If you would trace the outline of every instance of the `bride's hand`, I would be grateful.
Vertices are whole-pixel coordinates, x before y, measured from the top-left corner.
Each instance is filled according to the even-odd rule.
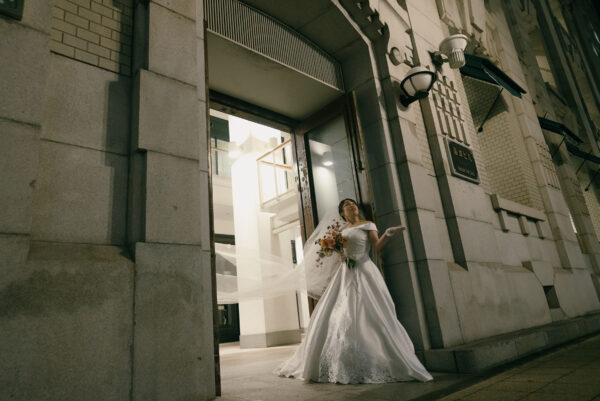
[[[407,229],[406,228],[405,226],[393,226],[395,227],[390,227],[386,229],[383,235],[383,236],[390,237],[394,236],[396,233]]]

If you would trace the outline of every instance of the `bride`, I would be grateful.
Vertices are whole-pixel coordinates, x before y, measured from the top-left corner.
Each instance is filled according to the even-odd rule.
[[[402,325],[398,322],[393,302],[381,274],[368,255],[371,248],[377,253],[395,233],[406,228],[401,226],[388,228],[379,239],[375,223],[360,219],[357,203],[351,199],[346,199],[339,203],[338,212],[346,223],[341,229],[344,239],[345,259],[335,255],[325,258],[334,261],[333,276],[329,281],[312,315],[305,338],[293,356],[273,371],[277,375],[318,382],[347,383],[377,383],[414,380],[429,381],[432,377],[416,357],[413,345]],[[310,262],[310,252],[305,252],[305,261]]]

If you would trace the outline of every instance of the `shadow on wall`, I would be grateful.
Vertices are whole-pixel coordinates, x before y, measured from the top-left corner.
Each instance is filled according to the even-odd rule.
[[[131,55],[132,31],[131,16],[127,17],[124,12],[125,6],[132,8],[132,0],[112,1],[112,7],[120,11],[122,17],[118,22],[118,37],[113,37],[119,43],[120,49],[113,61],[119,64],[118,80],[107,83],[106,100],[106,114],[105,119],[106,138],[105,149],[113,149],[125,139],[128,146],[124,147],[126,159],[129,159],[131,144],[131,64]],[[112,169],[112,191],[111,204],[109,208],[111,215],[107,234],[109,242],[114,245],[127,245],[127,203],[129,180],[129,161],[123,163],[121,157],[106,151],[104,164]],[[125,184],[116,178],[125,176]],[[123,47],[129,46],[129,50]]]
[[[33,317],[42,317],[57,313],[74,313],[85,307],[100,308],[114,289],[119,287],[120,277],[107,271],[107,267],[97,266],[97,269],[90,269],[84,272],[68,271],[62,271],[56,274],[42,270],[35,270],[27,279],[9,284],[0,291],[0,318],[11,319],[24,316]]]

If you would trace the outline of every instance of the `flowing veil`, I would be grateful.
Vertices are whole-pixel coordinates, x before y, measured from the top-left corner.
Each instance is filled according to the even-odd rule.
[[[237,303],[241,300],[268,299],[295,292],[306,292],[311,297],[317,299],[321,297],[336,269],[341,263],[341,257],[337,254],[320,259],[318,254],[320,249],[319,241],[334,223],[343,221],[336,210],[332,210],[324,216],[306,242],[304,248],[302,261],[296,265],[277,256],[268,254],[259,254],[255,261],[256,269],[249,272],[236,269],[236,255],[244,254],[244,249],[237,248],[235,253],[224,246],[217,247],[216,261],[217,279],[217,303],[222,304]]]
[[[344,221],[338,213],[337,209],[326,213],[313,232],[306,241],[304,251],[304,258],[302,264],[302,268],[306,277],[306,291],[311,298],[319,299],[325,290],[330,280],[342,261],[341,255],[335,253],[324,258],[319,258],[318,254],[321,249],[319,242],[330,228],[338,222],[343,225]]]

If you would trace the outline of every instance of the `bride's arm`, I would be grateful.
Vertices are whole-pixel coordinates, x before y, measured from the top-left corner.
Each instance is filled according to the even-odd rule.
[[[373,230],[371,230],[367,232],[368,234],[368,238],[371,245],[371,247],[377,254],[387,242],[388,241],[388,237],[384,235],[380,238],[379,237],[377,231]]]
[[[401,231],[407,228],[403,226],[397,226],[395,227],[391,227],[387,229],[381,237],[379,237],[377,231],[373,230],[368,231],[368,238],[370,243],[373,250],[378,253],[386,244],[391,236],[393,236],[396,232]]]

